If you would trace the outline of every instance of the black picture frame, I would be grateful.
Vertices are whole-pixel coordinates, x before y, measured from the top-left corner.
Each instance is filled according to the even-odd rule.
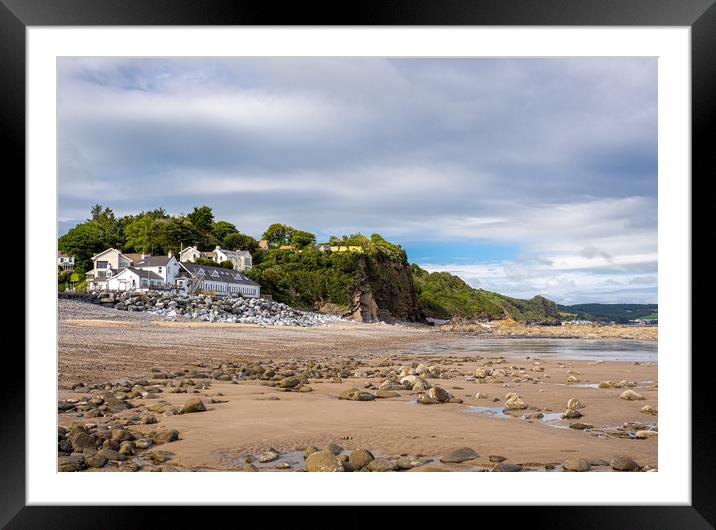
[[[15,174],[25,174],[25,71],[27,26],[196,25],[352,25],[415,25],[606,26],[687,26],[691,28],[692,90],[692,175],[705,180],[716,173],[709,132],[716,120],[716,0],[488,0],[459,0],[436,2],[421,0],[386,1],[356,4],[354,10],[339,2],[328,5],[295,3],[277,6],[270,2],[162,0],[0,0],[0,124],[0,137],[6,153],[6,167],[14,168]],[[692,357],[692,504],[688,506],[559,506],[510,507],[509,523],[529,522],[530,527],[569,528],[713,528],[716,524],[716,469],[709,417],[713,417],[707,397],[696,394],[709,388],[708,350]],[[73,506],[30,507],[25,504],[25,364],[22,358],[6,353],[6,363],[14,362],[13,376],[2,383],[2,420],[0,430],[0,524],[8,528],[118,528],[141,521],[147,527],[161,517],[162,525],[186,518],[186,510],[180,507],[164,508],[89,507]],[[263,508],[266,517],[281,517],[276,507]],[[505,508],[479,507],[492,512]],[[233,508],[216,508],[225,513]],[[412,508],[419,518],[420,508]]]

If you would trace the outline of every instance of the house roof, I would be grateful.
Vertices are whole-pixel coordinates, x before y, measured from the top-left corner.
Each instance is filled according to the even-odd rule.
[[[283,245],[279,247],[279,250],[295,250],[296,248],[295,246],[287,245]]]
[[[148,256],[143,259],[134,262],[134,267],[149,267],[166,266],[171,260],[174,256]]]
[[[199,265],[192,263],[181,263],[181,265],[190,275],[200,279],[204,279],[212,281],[218,281],[233,284],[237,284],[249,286],[259,286],[254,282],[241,273],[236,270],[204,265]]]
[[[147,254],[137,253],[125,253],[124,256],[128,258],[133,262],[135,262],[141,260],[143,255],[148,256]]]
[[[216,251],[219,251],[225,254],[230,259],[236,259],[242,257],[246,258],[246,257],[250,258],[251,254],[247,251],[241,250],[230,250],[221,248],[217,248]]]
[[[128,271],[137,275],[141,278],[151,279],[155,280],[164,281],[164,279],[159,275],[151,271],[139,269],[132,267],[128,267],[120,273],[114,276],[116,277],[125,272]]]
[[[91,257],[93,258],[90,259],[94,260],[99,257],[111,251],[114,251],[128,259],[127,255],[123,254],[122,252],[118,250],[113,248],[109,248]]]

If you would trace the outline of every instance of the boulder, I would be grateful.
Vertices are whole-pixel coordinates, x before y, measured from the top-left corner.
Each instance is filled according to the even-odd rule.
[[[628,456],[620,455],[615,457],[611,460],[610,465],[614,470],[621,471],[636,471],[641,467],[633,459]]]
[[[637,400],[642,400],[646,399],[643,396],[636,392],[630,389],[628,389],[621,393],[620,398],[620,399],[632,401]]]
[[[351,388],[344,391],[339,394],[339,399],[344,400],[365,401],[369,401],[373,400],[377,397],[370,392],[362,391],[356,388]]]
[[[324,450],[320,451],[317,451],[311,454],[306,460],[306,470],[309,472],[343,472],[344,470],[343,465],[332,452]]]
[[[366,466],[375,459],[371,452],[363,448],[354,450],[350,453],[348,462],[349,462],[353,470],[360,470]]]
[[[562,466],[565,471],[578,472],[583,472],[591,470],[590,462],[585,459],[581,458],[576,458],[574,459],[569,459],[564,462]]]
[[[58,470],[61,472],[74,472],[83,470],[86,466],[84,456],[80,454],[75,453],[70,455],[64,456],[60,456],[58,459]]]
[[[206,411],[206,407],[202,400],[198,398],[191,398],[185,402],[179,410],[178,414],[196,413]]]
[[[505,409],[510,410],[522,410],[527,408],[527,404],[516,394],[512,393],[505,403]]]
[[[472,449],[468,447],[463,447],[461,448],[455,449],[449,452],[442,457],[440,461],[444,463],[460,463],[465,461],[474,459],[480,456]]]
[[[398,467],[397,462],[393,460],[383,458],[379,458],[374,460],[367,464],[366,469],[372,472],[382,472],[397,471]]]

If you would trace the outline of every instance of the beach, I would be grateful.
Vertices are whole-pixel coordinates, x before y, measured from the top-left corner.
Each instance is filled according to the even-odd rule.
[[[58,386],[61,409],[57,420],[67,439],[83,428],[96,445],[123,455],[100,466],[79,466],[90,470],[207,471],[218,470],[303,471],[312,449],[328,449],[341,462],[358,449],[367,449],[383,468],[422,471],[563,471],[567,461],[586,461],[590,471],[611,471],[616,456],[628,456],[642,471],[657,470],[658,366],[653,342],[646,357],[613,356],[625,339],[603,338],[611,354],[599,359],[600,343],[584,355],[564,347],[549,355],[550,343],[542,342],[533,354],[528,342],[511,349],[509,336],[490,338],[502,341],[498,351],[482,348],[473,353],[468,346],[484,336],[420,325],[343,323],[303,328],[161,320],[146,314],[122,312],[81,302],[59,300],[59,327]],[[454,449],[473,449],[470,459],[446,458]],[[205,411],[186,413],[187,401],[199,398]],[[429,404],[419,402],[442,391],[451,398]],[[408,388],[405,377],[413,377],[428,388]],[[637,399],[621,399],[624,393],[636,393]],[[116,400],[124,405],[106,410]],[[571,409],[576,417],[561,418]],[[78,455],[77,446],[67,454]]]

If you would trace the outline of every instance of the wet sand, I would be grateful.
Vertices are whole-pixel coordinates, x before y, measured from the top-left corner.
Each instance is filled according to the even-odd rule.
[[[271,447],[282,453],[296,471],[303,467],[303,448],[335,442],[347,450],[367,448],[377,456],[423,455],[436,461],[426,466],[467,471],[492,468],[488,455],[506,456],[506,462],[543,470],[546,463],[558,465],[568,458],[609,459],[618,454],[629,455],[641,465],[657,468],[657,436],[647,439],[619,438],[612,434],[627,421],[655,426],[657,417],[639,412],[645,404],[658,409],[657,390],[651,386],[658,380],[657,364],[614,361],[563,360],[502,353],[506,360],[492,359],[493,367],[508,371],[499,384],[464,380],[491,360],[488,354],[449,353],[449,348],[439,355],[409,352],[436,340],[437,332],[442,343],[464,341],[464,334],[441,333],[429,327],[353,324],[316,328],[260,328],[255,326],[164,322],[145,317],[113,319],[104,312],[100,318],[76,318],[72,311],[63,312],[61,305],[59,327],[59,381],[62,399],[85,398],[90,394],[68,390],[76,382],[94,383],[152,377],[152,369],[164,371],[197,370],[197,361],[210,368],[226,362],[241,363],[257,362],[302,366],[311,360],[332,364],[361,361],[358,373],[377,366],[383,371],[422,363],[441,366],[447,372],[442,378],[426,377],[428,382],[442,387],[464,403],[417,404],[418,391],[398,389],[399,397],[369,401],[338,400],[339,392],[354,387],[374,392],[387,377],[345,376],[340,383],[327,378],[309,379],[310,392],[285,391],[259,380],[239,380],[235,383],[211,379],[209,388],[173,394],[168,387],[153,399],[130,399],[137,408],[119,413],[113,417],[85,419],[80,412],[59,413],[59,424],[68,427],[75,421],[100,424],[147,412],[145,407],[166,401],[160,412],[154,412],[159,424],[128,426],[137,436],[155,430],[178,429],[181,439],[157,447],[174,454],[170,463],[180,469],[205,470],[241,470],[247,455],[257,455]],[[642,402],[618,399],[624,388],[590,388],[604,380],[638,382],[634,389],[645,398]],[[437,460],[449,450],[465,446],[475,449],[480,458],[461,464],[442,465]],[[507,392],[517,392],[531,409],[501,416]],[[208,411],[174,416],[171,411],[194,396],[205,401]],[[561,420],[553,413],[562,413],[572,397],[584,403],[580,420]],[[524,414],[539,409],[549,421],[523,419]],[[532,376],[537,382],[512,382],[511,372]],[[569,424],[576,421],[594,425],[590,430],[570,430]],[[567,384],[569,370],[578,372],[579,383]],[[260,469],[275,470],[275,463],[255,464]],[[176,380],[150,380],[159,386]],[[476,392],[486,393],[489,399],[475,399]],[[226,402],[210,403],[212,397]],[[592,467],[593,472],[610,468]]]

